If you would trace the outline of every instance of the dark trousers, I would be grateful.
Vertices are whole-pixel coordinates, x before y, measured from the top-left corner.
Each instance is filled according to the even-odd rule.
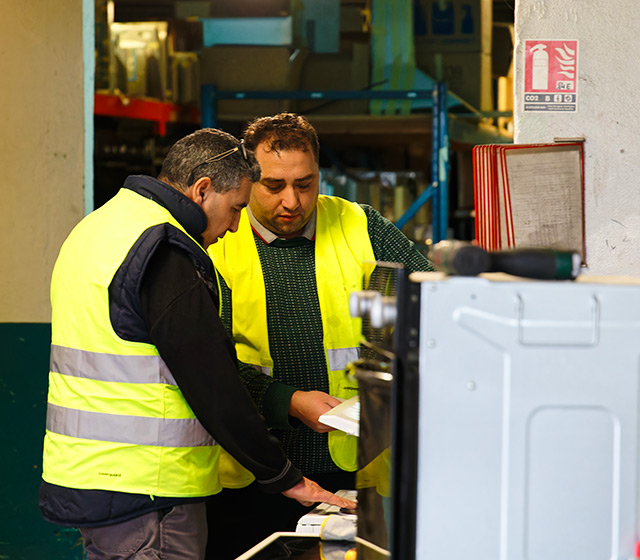
[[[113,525],[80,529],[88,560],[156,560],[160,558],[164,560],[203,560],[205,551],[206,525],[205,503],[195,503],[182,505],[153,512]]]
[[[303,506],[295,500],[286,497],[281,494],[267,494],[260,490],[259,485],[255,482],[244,489],[226,489],[207,500],[208,542],[205,560],[233,560],[275,532],[295,531],[299,518],[314,508]],[[308,476],[324,488],[333,492],[342,489],[355,489],[355,473],[341,472]]]

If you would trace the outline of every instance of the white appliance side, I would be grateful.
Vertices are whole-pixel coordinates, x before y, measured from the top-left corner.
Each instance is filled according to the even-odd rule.
[[[633,557],[638,527],[638,430],[640,406],[640,286],[582,282],[491,281],[486,278],[437,278],[421,282],[419,451],[416,559],[473,557],[477,560],[564,560],[571,557],[598,560]]]

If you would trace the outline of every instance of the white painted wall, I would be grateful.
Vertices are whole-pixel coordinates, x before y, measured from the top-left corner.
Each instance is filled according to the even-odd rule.
[[[49,287],[51,271],[60,246],[70,230],[84,215],[83,181],[84,171],[84,100],[83,81],[82,0],[30,0],[22,2],[0,0],[1,11],[0,26],[0,221],[0,322],[50,322]]]
[[[554,137],[585,136],[585,200],[586,254],[589,274],[640,275],[640,73],[637,69],[640,55],[640,0],[518,0],[515,4],[515,106],[515,143],[552,142]],[[525,40],[578,40],[578,112],[569,114],[523,112],[523,104]]]

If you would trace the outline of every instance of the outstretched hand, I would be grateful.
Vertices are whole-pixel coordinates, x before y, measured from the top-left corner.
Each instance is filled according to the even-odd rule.
[[[334,429],[318,421],[318,417],[330,410],[342,402],[338,399],[328,394],[321,391],[303,391],[299,390],[294,392],[291,398],[289,408],[289,414],[298,419],[315,431],[319,433],[324,433],[334,430]]]
[[[352,510],[356,510],[357,503],[348,499],[340,497],[324,489],[315,482],[304,477],[299,483],[282,493],[285,496],[296,500],[304,506],[312,506],[314,503],[321,502]]]

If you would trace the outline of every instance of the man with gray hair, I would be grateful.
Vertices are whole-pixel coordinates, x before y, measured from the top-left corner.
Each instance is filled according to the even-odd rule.
[[[52,346],[40,506],[47,522],[80,528],[88,560],[138,558],[203,559],[207,536],[204,499],[221,490],[217,464],[222,447],[253,473],[266,492],[281,493],[306,505],[320,500],[351,508],[354,503],[336,497],[302,475],[283,454],[277,440],[268,434],[264,421],[238,377],[235,349],[219,317],[219,293],[216,272],[205,250],[229,232],[237,230],[241,210],[247,205],[252,185],[261,175],[256,159],[236,138],[217,129],[204,129],[184,137],[169,150],[158,179],[146,176],[128,176],[122,189],[102,207],[88,215],[74,228],[60,251],[52,276]]]

